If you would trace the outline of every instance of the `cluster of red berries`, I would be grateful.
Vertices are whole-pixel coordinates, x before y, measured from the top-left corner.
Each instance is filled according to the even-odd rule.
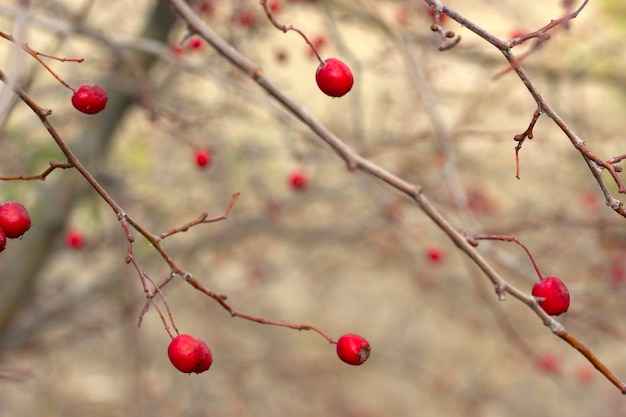
[[[23,205],[14,201],[9,201],[0,205],[0,252],[4,250],[7,242],[7,238],[12,239],[21,237],[24,233],[30,229],[31,225],[31,219],[29,213]]]
[[[207,371],[211,366],[213,362],[212,352],[204,341],[197,339],[187,334],[182,334],[173,338],[168,348],[168,356],[173,366],[182,373],[201,373]]]
[[[108,97],[106,91],[98,85],[92,84],[94,85],[82,85],[76,90],[75,90],[71,100],[74,107],[81,112],[87,114],[94,114],[98,113],[104,109],[107,103]]]

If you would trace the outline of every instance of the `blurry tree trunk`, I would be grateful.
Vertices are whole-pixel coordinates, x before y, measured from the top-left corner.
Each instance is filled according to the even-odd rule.
[[[66,228],[67,221],[74,205],[80,195],[90,191],[86,183],[71,171],[55,172],[43,185],[36,205],[28,207],[33,219],[33,227],[24,237],[22,242],[16,242],[24,250],[15,250],[0,257],[0,342],[7,337],[6,333],[12,321],[34,292],[38,279],[45,274],[46,261],[54,252],[54,245]],[[120,60],[117,67],[100,83],[107,89],[109,98],[106,110],[94,118],[94,122],[81,140],[75,141],[72,150],[90,167],[89,155],[104,160],[116,131],[128,111],[137,100],[136,92],[115,88],[115,79],[120,77],[130,79],[136,75]],[[164,1],[157,1],[151,13],[147,17],[142,37],[164,42],[176,21],[176,15]],[[135,52],[128,57],[147,74],[158,58],[147,53]],[[98,160],[93,160],[93,165],[100,166]],[[78,280],[81,271],[76,271]]]

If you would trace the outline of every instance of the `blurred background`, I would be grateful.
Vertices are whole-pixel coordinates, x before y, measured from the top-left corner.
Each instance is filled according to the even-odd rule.
[[[360,333],[373,345],[370,359],[358,368],[339,361],[331,344],[315,333],[262,325],[231,317],[218,304],[177,278],[163,289],[178,329],[208,342],[215,359],[209,373],[188,376],[173,369],[166,355],[169,337],[153,307],[136,327],[146,299],[137,271],[125,262],[128,243],[116,215],[75,170],[55,170],[43,181],[0,181],[0,202],[17,199],[29,209],[34,226],[22,239],[10,241],[0,257],[0,416],[357,416],[361,417],[430,415],[481,416],[624,416],[624,397],[573,349],[554,336],[527,307],[513,299],[499,302],[489,281],[410,200],[365,174],[349,172],[340,158],[251,81],[198,38],[185,38],[185,27],[165,1],[66,1],[17,2],[0,5],[0,32],[25,40],[37,51],[58,57],[86,59],[82,64],[42,58],[71,87],[97,82],[109,91],[107,110],[92,117],[77,112],[70,104],[72,93],[31,57],[0,38],[1,69],[43,107],[53,110],[50,121],[92,174],[125,211],[155,235],[207,214],[221,215],[235,192],[242,193],[226,221],[198,226],[165,239],[164,246],[175,262],[212,290],[225,294],[236,309],[255,316],[317,326],[336,340],[344,333]],[[257,0],[202,0],[191,5],[211,28],[262,67],[264,74],[359,153],[418,185],[454,225],[470,234],[515,235],[528,246],[544,275],[556,275],[566,282],[573,298],[570,311],[557,319],[619,376],[626,378],[625,340],[626,232],[623,219],[609,209],[582,158],[552,121],[542,116],[520,153],[521,180],[515,178],[514,136],[526,130],[536,106],[520,80],[508,72],[494,80],[505,61],[492,46],[446,17],[441,25],[463,37],[459,46],[439,53],[439,36],[429,30],[433,21],[423,1],[269,0],[277,20],[301,29],[324,57],[341,57],[354,71],[355,85],[349,94],[336,100],[321,94],[315,83],[316,58],[299,35],[274,29]],[[546,99],[598,156],[607,159],[623,153],[624,87],[622,44],[626,7],[617,2],[592,2],[579,17],[530,54],[523,64]],[[0,94],[0,176],[36,175],[65,158],[35,115],[3,84]],[[541,27],[566,13],[562,2],[468,0],[449,2],[454,9],[500,38],[509,38]],[[529,293],[537,277],[526,254],[512,243],[482,242],[479,249],[509,282]],[[137,234],[133,251],[147,274],[158,283],[171,271],[149,244]],[[196,152],[209,151],[211,163],[199,167]],[[293,173],[306,177],[306,187],[293,187]],[[532,41],[514,48],[518,56],[534,48]]]

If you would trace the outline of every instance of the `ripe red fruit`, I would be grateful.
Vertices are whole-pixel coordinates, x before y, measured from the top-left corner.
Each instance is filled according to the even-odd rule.
[[[202,149],[195,152],[195,162],[198,167],[203,168],[208,166],[211,162],[211,152],[205,149]]]
[[[200,38],[195,37],[191,39],[188,45],[188,47],[189,49],[198,51],[202,49],[204,46],[203,40]]]
[[[168,347],[168,357],[175,368],[184,373],[200,373],[208,370],[211,365],[213,360],[211,352],[206,343],[191,336],[186,334],[182,334],[177,336],[173,339]]]
[[[1,252],[5,249],[6,245],[6,236],[3,230],[1,228],[0,230],[0,252]]]
[[[557,316],[567,311],[570,303],[570,295],[566,286],[558,277],[548,276],[535,283],[532,289],[532,295],[535,297],[540,297],[545,299],[539,302],[539,304],[546,313],[553,316]]]
[[[71,100],[74,107],[81,112],[87,114],[95,114],[101,111],[105,108],[108,99],[106,91],[102,87],[95,85],[82,85],[74,93]]]
[[[198,340],[201,350],[203,354],[203,360],[202,362],[195,371],[197,374],[207,371],[211,366],[213,362],[212,353],[207,344],[203,340]]]
[[[77,230],[69,230],[65,236],[65,242],[66,246],[72,249],[78,249],[82,247],[85,243],[85,239],[84,235],[81,231]]]
[[[337,354],[342,361],[352,365],[360,365],[366,361],[370,355],[371,349],[367,340],[360,336],[355,334],[346,334],[341,336],[337,343]]]
[[[233,20],[241,26],[249,28],[255,26],[257,19],[255,13],[250,10],[244,9],[237,12],[236,13]]]
[[[432,263],[439,263],[443,261],[444,256],[444,252],[441,248],[433,246],[434,247],[431,247],[427,248],[426,253],[427,260]]]
[[[281,1],[279,0],[271,0],[268,5],[271,12],[273,13],[277,13],[281,11],[283,6]]]
[[[537,358],[536,365],[541,371],[548,373],[559,373],[561,370],[561,362],[559,357],[553,354],[543,354]]]
[[[354,83],[354,79],[351,70],[345,63],[338,59],[334,58],[329,58],[318,66],[316,73],[316,82],[321,91],[327,95],[333,97],[341,97],[350,91]]]
[[[305,189],[308,185],[308,179],[307,175],[303,172],[299,170],[292,172],[289,176],[289,183],[293,189],[297,190],[301,190]]]
[[[1,205],[0,206],[0,226],[7,238],[12,238],[10,239],[18,238],[31,228],[31,219],[29,214],[25,207],[19,203],[14,201],[8,201]]]

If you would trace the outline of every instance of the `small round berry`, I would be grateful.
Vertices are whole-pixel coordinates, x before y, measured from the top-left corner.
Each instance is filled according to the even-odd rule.
[[[207,344],[203,340],[198,340],[201,350],[203,354],[203,359],[201,363],[194,372],[199,374],[206,371],[212,366],[213,360],[212,353]]]
[[[189,43],[188,47],[189,49],[198,51],[202,49],[203,49],[204,45],[203,40],[200,38],[194,37]]]
[[[536,361],[536,366],[542,371],[548,373],[561,373],[561,363],[560,358],[556,355],[547,353],[549,354],[544,354],[538,357]]]
[[[85,241],[85,236],[81,231],[77,230],[69,230],[65,236],[65,244],[68,248],[73,249],[80,249],[84,245]]]
[[[173,366],[181,372],[186,373],[190,373],[195,372],[202,367],[204,360],[204,353],[200,341],[189,335],[185,334],[182,334],[177,336],[173,339],[168,347],[168,356]]]
[[[108,99],[106,91],[102,87],[95,85],[82,85],[76,90],[71,100],[74,107],[81,112],[87,114],[95,114],[101,111],[105,108]]]
[[[201,149],[201,150],[196,151],[194,158],[195,158],[195,162],[198,167],[203,168],[207,167],[211,162],[211,155],[210,151],[205,149]]]
[[[292,188],[296,190],[304,190],[308,185],[308,179],[307,175],[303,172],[299,170],[292,172],[289,176],[289,183]]]
[[[0,252],[1,252],[6,248],[6,244],[7,240],[6,235],[2,229],[0,229]]]
[[[426,252],[426,256],[428,261],[434,264],[437,264],[442,262],[444,258],[444,250],[438,247],[434,246],[432,247],[427,248]]]
[[[25,207],[19,203],[14,201],[8,201],[1,205],[0,206],[0,228],[3,230],[6,237],[11,239],[18,238],[31,228],[31,219],[29,214]]]
[[[334,58],[329,58],[318,66],[316,73],[316,82],[321,91],[327,95],[333,97],[341,97],[350,91],[354,83],[354,79],[351,70],[345,63],[338,59]]]
[[[558,277],[549,276],[535,283],[532,289],[532,296],[539,298],[544,298],[544,300],[539,302],[539,304],[546,313],[553,316],[557,316],[567,311],[570,304],[570,295],[566,286]]]
[[[270,0],[268,5],[271,12],[274,13],[279,13],[282,9],[283,6],[281,0]]]
[[[257,22],[257,18],[255,14],[252,10],[244,9],[237,11],[234,17],[235,22],[239,24],[240,26],[248,28],[255,26]]]
[[[360,365],[366,361],[370,355],[371,349],[367,340],[360,336],[355,334],[346,334],[341,336],[337,343],[337,354],[342,361],[352,365]]]

